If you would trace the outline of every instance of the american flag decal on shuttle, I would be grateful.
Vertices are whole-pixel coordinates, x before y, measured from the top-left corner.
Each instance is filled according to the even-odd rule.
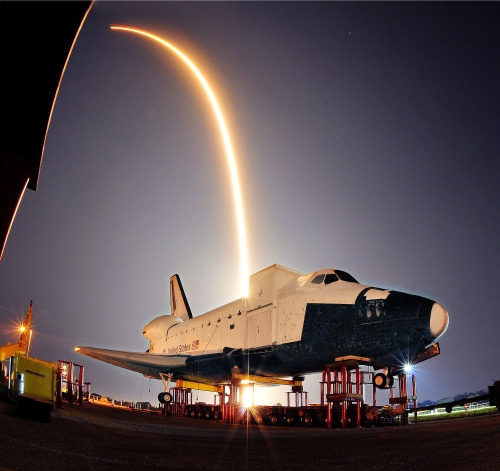
[[[199,340],[194,340],[192,343],[192,345],[191,350],[193,351],[199,349]]]

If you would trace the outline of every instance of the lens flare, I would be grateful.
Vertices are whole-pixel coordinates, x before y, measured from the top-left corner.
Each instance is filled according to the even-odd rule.
[[[405,364],[403,368],[405,373],[408,374],[410,374],[412,372],[413,368],[411,364],[407,363],[408,364]]]
[[[254,399],[253,394],[253,387],[246,386],[243,390],[243,395],[242,402],[244,406],[244,407],[249,408],[253,406]]]
[[[217,119],[222,136],[226,152],[231,178],[237,218],[237,223],[239,239],[241,284],[241,289],[245,298],[248,293],[248,280],[249,274],[247,245],[243,205],[236,163],[228,131],[220,108],[213,92],[202,74],[189,58],[178,49],[163,39],[148,32],[130,27],[122,26],[111,26],[111,30],[118,30],[138,34],[153,40],[159,43],[177,55],[191,70],[195,75],[201,84],[207,95]]]

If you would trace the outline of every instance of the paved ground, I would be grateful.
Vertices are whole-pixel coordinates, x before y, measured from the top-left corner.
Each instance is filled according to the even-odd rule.
[[[156,469],[175,470],[345,470],[363,469],[446,470],[500,470],[500,414],[476,418],[460,419],[415,425],[361,429],[337,430],[229,425],[192,419],[165,417],[95,405],[77,406],[64,405],[64,409],[55,411],[50,424],[37,422],[16,416],[12,404],[0,403],[0,470],[152,470]]]

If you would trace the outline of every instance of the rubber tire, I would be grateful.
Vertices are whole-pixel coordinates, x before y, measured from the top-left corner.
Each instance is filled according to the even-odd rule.
[[[381,373],[377,373],[373,378],[373,385],[379,389],[385,389],[387,386],[388,378],[385,374]],[[381,383],[379,385],[378,383],[380,379]]]
[[[173,398],[171,394],[167,392],[160,392],[158,395],[158,399],[161,404],[169,404],[171,403]]]
[[[313,426],[315,421],[314,421],[313,417],[309,414],[307,414],[306,416],[305,414],[303,421],[305,426],[307,427],[311,427]]]

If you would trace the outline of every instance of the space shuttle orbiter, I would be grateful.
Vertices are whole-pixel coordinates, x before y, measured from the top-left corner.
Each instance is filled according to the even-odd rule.
[[[78,352],[93,358],[155,378],[167,375],[174,381],[178,379],[214,384],[229,384],[235,366],[244,374],[276,377],[301,375],[322,371],[337,358],[351,355],[369,358],[375,369],[386,368],[400,371],[405,364],[417,363],[440,353],[437,341],[446,330],[449,322],[446,310],[438,303],[420,296],[360,284],[349,273],[336,269],[321,270],[305,275],[278,265],[273,265],[249,277],[249,297],[240,299],[193,318],[178,274],[170,279],[171,314],[157,317],[144,327],[143,334],[150,342],[150,347],[146,353],[111,350],[91,347],[76,347]]]

